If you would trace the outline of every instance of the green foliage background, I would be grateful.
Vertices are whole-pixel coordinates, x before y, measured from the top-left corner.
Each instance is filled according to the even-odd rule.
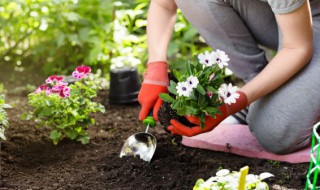
[[[145,31],[146,27],[146,19],[149,0],[127,0],[123,1],[107,0],[2,0],[0,3],[0,61],[1,73],[17,73],[19,77],[12,78],[11,74],[9,79],[4,75],[0,76],[0,82],[17,80],[29,77],[42,76],[46,76],[54,74],[70,74],[75,67],[82,64],[88,65],[95,69],[100,68],[107,74],[115,58],[122,57],[124,61],[134,59],[139,61],[138,70],[141,74],[144,70],[147,58],[147,48]],[[170,44],[168,54],[170,66],[174,68],[179,68],[182,62],[203,51],[208,48],[201,39],[198,33],[185,19],[179,12],[174,34]]]

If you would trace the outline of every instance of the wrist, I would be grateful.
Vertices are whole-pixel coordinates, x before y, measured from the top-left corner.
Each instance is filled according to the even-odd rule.
[[[167,62],[163,61],[158,61],[154,62],[150,62],[147,64],[147,68],[146,72],[144,76],[144,81],[143,83],[160,85],[163,86],[167,86],[169,85],[168,72],[168,66]]]
[[[240,111],[248,106],[248,101],[247,97],[245,93],[241,91],[239,91],[235,92],[239,94],[239,96],[236,100],[236,102],[228,106],[228,115],[234,114]]]

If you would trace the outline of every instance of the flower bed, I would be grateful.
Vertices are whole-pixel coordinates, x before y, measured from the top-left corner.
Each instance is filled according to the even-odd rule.
[[[26,96],[7,96],[5,101],[14,107],[7,110],[10,121],[10,126],[6,131],[7,140],[2,142],[1,161],[0,189],[109,189],[113,190],[122,189],[192,189],[196,183],[197,179],[208,179],[216,174],[219,169],[224,168],[233,171],[237,171],[244,166],[249,165],[250,173],[257,174],[268,172],[274,174],[274,178],[265,179],[271,189],[303,189],[309,164],[291,164],[266,160],[247,158],[231,154],[191,148],[182,146],[181,144],[172,142],[170,136],[159,126],[148,131],[157,137],[157,148],[152,161],[148,164],[142,160],[129,157],[119,158],[120,149],[125,139],[137,132],[144,131],[144,127],[137,119],[140,107],[139,105],[109,105],[107,92],[101,91],[96,100],[106,106],[106,113],[95,113],[93,116],[96,121],[95,125],[87,130],[91,138],[90,143],[85,145],[65,138],[55,146],[48,137],[48,129],[36,129],[33,121],[22,121],[19,116],[28,109],[28,101]]]

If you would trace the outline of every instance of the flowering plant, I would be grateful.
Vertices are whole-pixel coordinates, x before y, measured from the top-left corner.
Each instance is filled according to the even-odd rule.
[[[194,187],[193,186],[193,190],[233,190],[238,189],[239,185],[240,177],[241,176],[240,172],[235,171],[231,172],[230,171],[226,169],[222,169],[222,170],[217,171],[216,176],[212,177],[205,181],[202,179],[198,179]],[[266,173],[262,173],[259,175],[249,174],[245,176],[245,189],[248,190],[269,190],[268,184],[262,181],[263,180],[270,177],[271,177],[275,176],[269,173],[265,172]]]
[[[0,97],[0,139],[5,140],[6,140],[4,133],[5,129],[5,127],[8,127],[9,125],[8,119],[7,118],[7,114],[5,110],[3,109],[7,108],[11,108],[11,106],[10,105],[5,103],[5,97],[6,96],[2,95]]]
[[[238,88],[229,84],[224,84],[224,69],[228,64],[229,58],[227,54],[220,50],[202,53],[195,57],[196,62],[186,62],[186,71],[183,73],[173,70],[173,73],[178,82],[177,83],[170,79],[170,84],[168,87],[168,91],[172,94],[170,95],[164,93],[160,94],[160,98],[171,104],[171,108],[177,112],[177,114],[181,116],[186,115],[190,116],[191,115],[199,117],[201,123],[201,127],[204,127],[205,117],[210,116],[215,117],[216,114],[220,113],[219,107],[223,104],[229,104],[235,103],[237,98],[239,98],[239,94],[236,92]]]
[[[81,141],[81,143],[86,144],[89,142],[89,137],[86,130],[89,126],[95,123],[94,119],[90,117],[89,113],[98,112],[104,112],[105,110],[104,106],[92,100],[97,95],[97,91],[100,87],[99,82],[95,79],[91,73],[91,68],[86,66],[79,66],[72,74],[77,81],[73,84],[69,84],[64,81],[62,76],[51,76],[46,79],[46,84],[39,86],[34,92],[29,94],[28,97],[29,103],[34,109],[31,113],[32,118],[34,118],[36,122],[40,124],[39,126],[45,126],[51,128],[50,137],[55,145],[63,138],[68,137],[73,140]]]

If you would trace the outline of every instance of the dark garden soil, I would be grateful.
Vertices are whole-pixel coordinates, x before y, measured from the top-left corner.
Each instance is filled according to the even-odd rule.
[[[91,189],[95,190],[104,189],[160,189],[175,189],[179,190],[192,189],[198,178],[207,179],[215,174],[219,168],[225,168],[231,170],[238,170],[242,167],[248,165],[250,169],[249,173],[258,174],[268,171],[277,177],[265,180],[272,189],[303,189],[309,164],[292,164],[267,160],[247,158],[228,153],[186,147],[178,143],[173,143],[171,138],[159,124],[155,129],[149,129],[150,133],[154,134],[158,141],[156,152],[150,164],[140,159],[128,157],[119,158],[120,149],[126,139],[134,133],[144,131],[143,127],[137,118],[140,106],[136,104],[132,105],[108,105],[108,97],[106,92],[101,92],[98,100],[106,106],[106,113],[93,114],[97,124],[89,129],[91,141],[86,145],[66,139],[62,141],[56,146],[48,139],[48,130],[43,128],[37,129],[32,121],[22,121],[19,116],[28,109],[26,96],[12,95],[7,95],[6,101],[15,108],[7,110],[10,120],[10,128],[6,130],[7,141],[1,142],[1,161],[0,190],[15,189],[31,190],[40,189]]]

